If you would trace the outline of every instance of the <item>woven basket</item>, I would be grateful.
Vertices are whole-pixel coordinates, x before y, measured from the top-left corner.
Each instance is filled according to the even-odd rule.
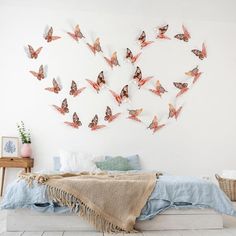
[[[234,179],[228,179],[220,177],[217,173],[215,176],[219,183],[220,188],[224,191],[225,194],[229,197],[231,201],[236,201],[236,180]]]

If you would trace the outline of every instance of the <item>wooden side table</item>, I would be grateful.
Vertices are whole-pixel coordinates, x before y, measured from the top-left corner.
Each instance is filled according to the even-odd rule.
[[[2,169],[1,187],[0,197],[1,195],[2,197],[4,184],[5,170],[7,168],[24,168],[25,172],[31,172],[31,168],[33,167],[34,163],[34,159],[30,158],[23,158],[19,157],[13,158],[3,157],[5,158],[0,158],[0,166]]]

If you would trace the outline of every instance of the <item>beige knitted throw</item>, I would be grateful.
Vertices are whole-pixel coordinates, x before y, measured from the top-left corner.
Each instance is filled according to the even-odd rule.
[[[19,177],[25,179],[30,182],[34,180],[47,186],[47,192],[50,199],[64,206],[67,206],[75,212],[79,212],[80,216],[95,226],[97,230],[104,232],[117,232],[121,231],[130,232],[134,232],[134,226],[136,218],[140,215],[141,211],[155,187],[156,179],[156,174],[152,173],[138,174],[118,174],[110,175],[106,173],[93,174],[85,172],[77,174],[49,175],[43,175],[22,173]]]

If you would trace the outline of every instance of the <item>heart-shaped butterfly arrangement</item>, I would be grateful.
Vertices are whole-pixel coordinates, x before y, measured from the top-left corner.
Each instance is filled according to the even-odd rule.
[[[120,93],[115,92],[107,86],[107,81],[102,70],[98,75],[96,81],[86,79],[90,88],[94,90],[98,95],[102,88],[105,88],[113,97],[118,106],[122,105],[126,101],[130,101],[129,90],[130,84],[136,83],[137,89],[142,89],[144,85],[150,83],[148,82],[154,78],[151,76],[143,77],[142,72],[139,66],[136,66],[135,72],[132,76],[132,78],[128,83],[123,86]],[[87,41],[78,24],[72,32],[67,32],[68,37],[77,42],[81,41],[85,43],[90,51],[95,55],[100,53],[111,69],[115,67],[120,66],[117,55],[115,51],[110,58],[105,56],[102,49],[99,37],[91,44]],[[128,119],[143,124],[154,133],[166,125],[165,123],[159,124],[158,116],[153,114],[149,124],[146,124],[141,120],[140,115],[144,110],[141,108],[137,109],[128,110]],[[150,45],[155,43],[155,41],[148,41],[144,30],[137,39],[140,45],[140,49],[141,51],[134,55],[131,50],[127,47],[124,57],[131,65],[135,66],[140,57],[143,53],[144,49]],[[150,88],[147,90],[154,95],[162,98],[162,96],[169,92],[164,88],[159,80],[156,80],[154,88]],[[177,99],[184,94],[190,89],[189,83],[183,82],[173,82],[173,86],[179,90],[175,96]],[[192,86],[199,79],[202,73],[196,65],[195,67],[185,73],[188,77],[192,79]],[[168,114],[168,119],[174,118],[177,119],[182,109],[182,106],[176,108],[172,103],[168,103],[169,107],[167,110]],[[105,111],[104,120],[109,123],[115,121],[121,115],[121,111],[113,115],[111,108],[107,106]],[[158,31],[156,36],[156,40],[170,40],[171,38],[167,35],[168,25],[164,25],[166,26],[158,27]],[[69,112],[69,106],[66,97],[60,106],[56,105],[52,105],[58,113],[59,112],[62,116]],[[78,88],[76,82],[72,80],[71,84],[71,88],[68,94],[74,97],[78,96],[87,88],[85,87]],[[191,38],[190,34],[184,25],[182,25],[183,32],[174,36],[174,39],[180,40],[187,43]],[[72,121],[65,121],[64,123],[69,126],[78,129],[82,124],[76,112],[73,112]],[[89,128],[93,131],[106,127],[107,126],[98,124],[98,115],[96,114],[88,125]],[[62,89],[55,77],[52,82],[52,86],[44,89],[50,92],[56,94],[60,93]],[[201,60],[207,57],[207,54],[205,45],[203,42],[201,50],[195,49],[190,51]],[[40,81],[45,79],[46,75],[44,66],[40,65],[38,72],[30,71],[31,74]],[[52,43],[53,41],[61,39],[61,36],[53,36],[53,28],[51,27],[44,36],[44,38],[48,43]],[[28,45],[29,57],[32,59],[37,59],[43,47],[40,47],[35,51],[32,46]]]

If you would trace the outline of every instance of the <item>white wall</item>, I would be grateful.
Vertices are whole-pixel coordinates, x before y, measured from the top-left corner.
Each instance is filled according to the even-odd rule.
[[[173,174],[212,176],[223,169],[236,168],[235,144],[236,136],[235,76],[236,56],[236,17],[234,13],[236,1],[196,1],[192,0],[174,1],[112,1],[105,0],[99,1],[0,1],[0,46],[0,66],[1,70],[0,87],[1,114],[0,135],[9,136],[17,136],[16,123],[23,119],[32,132],[35,166],[35,170],[52,168],[52,156],[57,154],[60,148],[90,152],[97,154],[127,154],[140,153],[144,169],[160,169]],[[143,120],[148,123],[154,113],[160,114],[164,122],[166,117],[162,115],[171,97],[167,96],[161,100],[145,90],[137,91],[133,85],[130,92],[132,104],[126,104],[120,108],[114,102],[106,90],[97,95],[89,88],[79,97],[74,99],[67,95],[72,79],[77,81],[80,86],[86,85],[85,78],[95,79],[100,70],[104,70],[109,82],[109,86],[118,91],[129,79],[134,69],[122,59],[127,46],[137,52],[138,48],[135,39],[143,28],[152,39],[155,35],[154,27],[168,22],[170,26],[168,34],[172,36],[179,32],[183,22],[192,34],[192,40],[188,45],[173,39],[169,42],[159,42],[146,50],[138,63],[146,75],[153,75],[169,87],[173,81],[183,79],[182,73],[199,64],[204,73],[202,77],[191,91],[177,102],[184,105],[184,111],[177,122],[169,122],[166,128],[153,136],[144,126],[127,121],[126,114],[107,128],[96,132],[89,132],[87,125],[96,112],[102,121],[106,105],[110,105],[115,111],[126,112],[127,108],[144,108]],[[99,55],[94,57],[82,42],[77,45],[64,33],[79,22],[88,42],[100,36],[105,55],[117,50],[122,66],[111,71]],[[72,111],[77,111],[84,125],[77,131],[63,125],[64,118],[55,112],[50,105],[59,103],[66,95]],[[202,40],[206,42],[209,56],[205,61],[199,62],[189,51],[194,47],[201,47]],[[47,26],[53,26],[56,33],[64,38],[47,45],[41,36]],[[50,85],[53,77],[59,77],[65,90],[59,95],[50,94],[43,89]],[[38,68],[42,63],[48,66],[48,77],[43,81],[37,81],[27,71]],[[35,46],[44,46],[41,54],[36,61],[27,58],[24,48],[28,44]],[[15,176],[17,170],[8,170],[7,175],[8,184]],[[72,113],[65,118],[70,119]]]

